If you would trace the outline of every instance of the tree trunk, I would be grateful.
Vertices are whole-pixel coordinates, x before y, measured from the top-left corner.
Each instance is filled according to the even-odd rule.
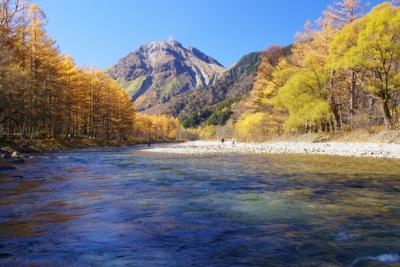
[[[383,98],[382,101],[382,106],[384,117],[385,126],[387,130],[391,129],[392,125],[392,118],[388,103],[389,98]]]
[[[333,90],[334,86],[334,80],[335,70],[332,70],[331,75],[331,77],[329,87],[329,102],[332,112],[334,116],[334,121],[335,121],[334,125],[334,129],[335,131],[340,130],[341,126],[341,118],[340,113],[338,109],[338,104],[337,106],[336,100],[334,96]]]
[[[351,128],[353,128],[353,117],[355,113],[354,108],[355,110],[355,99],[356,81],[356,74],[354,70],[352,70],[351,73],[351,80],[350,91],[349,110],[349,115],[348,113]]]

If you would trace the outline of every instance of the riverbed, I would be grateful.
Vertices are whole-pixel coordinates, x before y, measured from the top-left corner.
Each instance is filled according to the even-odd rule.
[[[160,153],[181,154],[193,155],[204,154],[238,153],[253,154],[294,154],[317,155],[343,156],[350,157],[363,157],[400,159],[400,144],[396,143],[366,143],[344,142],[292,142],[285,141],[277,142],[255,143],[240,143],[229,141],[222,142],[218,141],[208,141],[201,140],[172,144],[157,144],[142,150],[148,152]]]
[[[124,148],[76,150],[38,155],[13,170],[0,173],[0,265],[65,266],[314,266],[378,266],[400,263],[400,160],[327,156],[223,153],[196,155],[145,152],[142,146]]]

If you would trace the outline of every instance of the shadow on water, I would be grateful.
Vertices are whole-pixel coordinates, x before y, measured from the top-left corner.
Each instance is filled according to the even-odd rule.
[[[0,174],[0,265],[91,265],[178,266],[325,266],[378,266],[384,263],[395,264],[400,262],[400,162],[391,160],[279,155],[241,155],[235,154],[196,156],[165,155],[140,152],[134,148],[79,150],[43,155],[12,172]]]

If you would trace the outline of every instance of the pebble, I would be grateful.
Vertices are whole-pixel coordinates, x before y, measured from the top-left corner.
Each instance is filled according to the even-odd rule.
[[[192,141],[178,144],[164,144],[154,145],[152,148],[143,150],[147,152],[181,154],[202,154],[225,153],[262,153],[281,154],[285,153],[296,154],[310,154],[327,155],[344,156],[367,157],[383,158],[400,159],[400,144],[379,143],[322,143],[300,142],[281,142],[259,143],[238,143],[234,145],[228,144],[221,145],[221,143],[217,141]]]

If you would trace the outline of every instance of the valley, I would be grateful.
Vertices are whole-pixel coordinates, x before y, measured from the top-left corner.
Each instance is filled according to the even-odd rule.
[[[371,0],[367,3],[360,0],[200,1],[166,0],[162,1],[0,0],[0,266],[185,266],[239,267],[328,266],[335,267],[400,266],[400,1]]]

